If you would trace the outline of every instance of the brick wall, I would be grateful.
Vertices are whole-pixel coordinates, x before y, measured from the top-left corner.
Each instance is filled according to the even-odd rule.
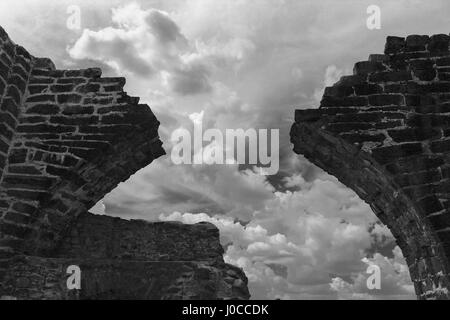
[[[0,290],[0,297],[18,299],[245,299],[250,297],[247,286],[248,280],[241,269],[225,263],[223,259],[223,249],[220,244],[218,228],[209,223],[202,223],[187,225],[177,222],[161,222],[129,221],[121,219],[84,213],[78,216],[71,231],[63,239],[56,253],[51,258],[17,255],[11,258],[10,265],[3,281],[3,290]],[[67,290],[67,268],[72,265],[78,266],[81,271],[81,290]]]
[[[62,241],[55,255],[59,257],[99,258],[104,259],[120,258],[137,260],[158,261],[184,261],[223,260],[222,256],[224,252],[219,239],[219,231],[214,225],[207,223],[200,223],[192,225],[188,225],[177,222],[148,222],[141,220],[123,220],[123,219],[84,213],[79,216],[70,231]]]
[[[377,216],[390,228],[405,256],[418,297],[422,299],[433,298],[449,298],[450,276],[449,262],[450,254],[450,65],[449,36],[444,34],[430,36],[388,37],[384,54],[371,54],[369,60],[356,63],[353,75],[342,77],[338,83],[326,89],[319,109],[296,110],[294,124],[291,130],[291,139],[296,153],[303,155],[351,188],[370,205]]]
[[[0,29],[1,41],[0,51],[1,115],[0,163],[2,170],[0,185],[0,248],[32,254],[49,255],[68,228],[73,218],[87,210],[117,185],[164,153],[158,135],[159,123],[147,105],[138,103],[138,98],[128,96],[123,90],[125,78],[102,78],[100,70],[95,68],[80,70],[57,70],[50,60],[31,57],[23,48],[12,43],[2,29]]]

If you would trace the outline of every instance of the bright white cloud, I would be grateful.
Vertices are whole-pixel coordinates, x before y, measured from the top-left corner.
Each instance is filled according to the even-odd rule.
[[[350,191],[329,176],[324,175],[309,183],[301,179],[287,179],[287,183],[291,184],[295,180],[299,191],[275,192],[275,197],[266,200],[264,208],[257,211],[248,225],[243,225],[229,216],[217,215],[183,213],[162,214],[158,218],[165,221],[174,220],[190,223],[205,221],[215,224],[220,230],[221,242],[226,248],[225,260],[244,269],[248,277],[253,298],[260,299],[301,299],[326,298],[377,299],[414,298],[414,293],[406,266],[399,248],[395,248],[392,259],[376,253],[372,258],[368,252],[375,240],[384,236],[393,237],[379,226],[369,227],[377,220],[368,207]],[[368,262],[377,264],[382,269],[382,290],[378,292],[369,291],[366,286],[367,275],[366,270]],[[275,265],[286,268],[285,276],[276,273]]]

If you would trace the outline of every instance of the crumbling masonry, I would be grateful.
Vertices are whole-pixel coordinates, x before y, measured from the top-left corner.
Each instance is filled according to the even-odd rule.
[[[159,123],[147,105],[138,103],[138,98],[128,96],[123,90],[125,78],[101,78],[101,71],[95,68],[80,70],[57,70],[49,59],[32,57],[24,48],[13,43],[0,26],[0,298],[33,299],[247,299],[249,296],[245,274],[239,269],[224,263],[217,228],[206,223],[189,226],[176,223],[153,223],[90,215],[87,211],[98,201],[120,183],[164,153],[158,134]],[[66,283],[66,268],[71,265],[78,265],[82,272],[82,290],[68,290]]]
[[[334,85],[326,89],[319,109],[296,110],[294,124],[291,130],[291,139],[296,153],[301,154],[337,178],[344,184],[351,188],[370,205],[378,218],[390,228],[404,254],[419,299],[446,299],[450,298],[450,176],[450,65],[449,36],[444,34],[430,36],[388,37],[384,54],[370,55],[369,60],[356,63],[353,75],[343,77]]]

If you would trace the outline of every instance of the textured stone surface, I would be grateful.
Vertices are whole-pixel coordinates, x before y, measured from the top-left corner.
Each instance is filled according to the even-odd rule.
[[[0,41],[0,163],[1,172],[0,183],[0,247],[6,247],[30,254],[50,254],[73,218],[89,209],[107,193],[138,170],[165,153],[158,135],[159,123],[147,105],[138,104],[138,98],[128,96],[123,90],[125,78],[102,78],[100,69],[70,70],[57,70],[49,59],[34,58],[23,48],[13,43],[2,30]]]
[[[384,54],[370,55],[369,60],[356,63],[353,75],[342,77],[338,83],[326,89],[319,109],[296,110],[294,124],[291,130],[291,139],[296,153],[303,155],[351,188],[370,205],[380,220],[390,228],[407,261],[417,294],[420,299],[449,299],[450,217],[450,66],[449,35],[442,34],[431,36],[388,37]]]
[[[123,90],[125,78],[101,77],[101,70],[96,68],[80,70],[58,70],[49,59],[32,57],[24,48],[13,43],[0,26],[0,287],[0,296],[24,299],[96,299],[182,299],[248,298],[247,279],[241,270],[224,263],[217,229],[209,224],[186,226],[175,223],[148,223],[93,215],[85,213],[106,194],[137,171],[165,153],[158,135],[159,122],[146,104],[139,104],[139,98],[128,96]],[[66,269],[69,264],[79,265],[82,270],[82,289],[78,292],[69,292],[65,284]]]
[[[9,267],[3,282],[3,296],[21,299],[248,299],[247,278],[241,269],[224,263],[222,256],[223,250],[219,241],[219,231],[214,225],[207,223],[200,223],[193,225],[185,225],[175,222],[153,223],[142,221],[128,221],[116,218],[83,214],[77,220],[76,225],[63,241],[54,258],[46,258],[18,255],[9,260]],[[81,273],[81,290],[67,290],[67,268],[72,265],[80,266]]]
[[[222,260],[223,249],[219,240],[219,231],[215,226],[209,223],[200,223],[193,225],[188,225],[177,222],[148,222],[140,220],[128,220],[86,213],[80,215],[70,232],[63,240],[56,251],[57,257],[69,257],[111,259],[120,258],[138,260],[161,261],[185,261]]]

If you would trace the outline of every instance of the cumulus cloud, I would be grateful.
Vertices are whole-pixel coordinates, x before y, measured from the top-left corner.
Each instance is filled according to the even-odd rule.
[[[286,183],[297,185],[298,191],[275,192],[275,197],[266,199],[264,208],[256,211],[251,221],[245,225],[229,216],[200,213],[195,214],[177,212],[159,215],[159,219],[164,221],[175,220],[190,223],[205,221],[215,224],[220,230],[221,242],[226,249],[225,260],[244,269],[249,279],[249,284],[254,299],[335,299],[379,299],[414,298],[414,293],[407,268],[398,246],[391,253],[389,257],[376,252],[373,256],[367,252],[375,240],[387,236],[392,242],[392,236],[382,228],[374,227],[376,219],[366,204],[361,201],[354,193],[338,183],[335,178],[323,175],[310,183],[298,178],[286,179]],[[382,290],[374,292],[367,289],[366,282],[369,275],[365,271],[372,262],[381,268]]]
[[[185,96],[208,93],[212,90],[212,79],[210,79],[213,70],[224,65],[230,65],[230,61],[238,61],[242,59],[245,51],[252,47],[247,41],[232,38],[229,42],[220,44],[221,48],[213,43],[207,44],[199,40],[189,41],[182,33],[178,25],[167,12],[155,9],[142,9],[138,3],[132,3],[124,6],[112,9],[112,21],[113,25],[96,31],[85,29],[80,37],[68,50],[71,58],[81,60],[86,59],[97,60],[110,66],[119,74],[130,74],[143,77],[157,77],[161,79],[160,83],[172,93]]]
[[[261,210],[264,206],[267,199],[273,198],[273,187],[260,175],[250,170],[242,172],[237,170],[237,165],[194,166],[186,165],[175,166],[170,163],[170,158],[165,161],[155,162],[153,168],[147,168],[143,169],[129,180],[126,184],[122,184],[105,198],[106,211],[110,214],[119,215],[126,215],[130,217],[139,218],[155,219],[160,212],[169,213],[179,210],[188,210],[192,212],[201,212],[225,214],[248,221],[253,217],[255,211]],[[154,184],[148,183],[155,180]]]
[[[337,277],[333,278],[330,284],[331,290],[336,292],[338,299],[415,299],[414,287],[411,283],[408,268],[405,263],[400,248],[397,246],[392,250],[393,258],[389,258],[377,253],[372,258],[364,258],[363,261],[367,266],[374,264],[381,268],[381,282],[379,290],[372,290],[368,289],[367,282],[368,274],[363,272],[352,274],[351,278],[347,281]]]

